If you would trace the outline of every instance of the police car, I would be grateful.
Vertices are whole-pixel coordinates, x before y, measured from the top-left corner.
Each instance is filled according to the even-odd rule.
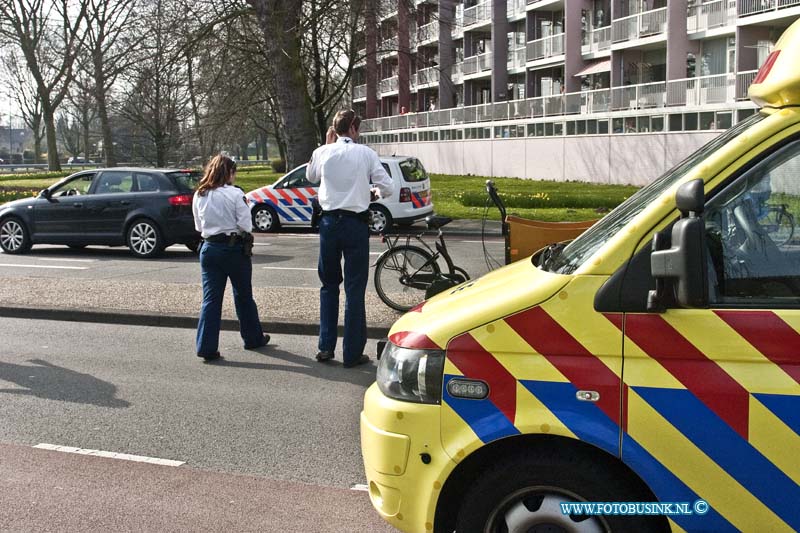
[[[371,232],[379,233],[395,224],[408,225],[433,213],[433,205],[430,187],[430,180],[421,162],[413,157],[394,156],[380,158],[382,165],[395,184],[392,196],[372,203],[369,208],[372,215]],[[274,232],[281,226],[303,226],[311,224],[312,208],[311,200],[318,195],[318,185],[312,184],[306,177],[307,163],[291,171],[273,184],[248,192],[247,197],[250,202],[254,229],[263,232]]]

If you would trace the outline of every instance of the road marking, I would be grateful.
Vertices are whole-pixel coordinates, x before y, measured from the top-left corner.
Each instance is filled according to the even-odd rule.
[[[351,486],[351,490],[362,491],[369,491],[369,489],[368,485],[364,484],[355,484]]]
[[[96,262],[96,260],[90,259],[69,259],[63,258],[65,259],[57,258],[38,258],[39,260],[44,261],[52,261],[75,262],[83,262],[87,263]]]
[[[270,243],[254,243],[255,246],[271,246],[274,244]]]
[[[55,444],[41,443],[34,446],[34,448],[48,450],[109,458],[126,460],[153,464],[165,466],[179,466],[186,463],[180,461],[142,456],[98,450],[76,448],[76,447],[53,445]]]
[[[369,252],[369,255],[380,255],[384,253],[384,252],[380,251],[382,252]]]
[[[286,270],[291,271],[295,270],[300,271],[316,271],[319,269],[315,268],[293,267],[262,267],[263,269],[272,270]]]
[[[54,269],[84,270],[89,268],[87,267],[58,266],[41,265],[21,264],[4,264],[0,263],[0,267],[8,267],[31,268]]]

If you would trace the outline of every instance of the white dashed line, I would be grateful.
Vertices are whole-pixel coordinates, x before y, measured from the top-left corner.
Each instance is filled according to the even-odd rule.
[[[365,484],[355,484],[351,486],[351,490],[362,491],[368,491],[369,487]]]
[[[75,447],[54,445],[54,444],[41,443],[34,446],[34,448],[55,451],[78,454],[133,461],[166,466],[172,466],[176,467],[186,463],[185,462],[173,460],[134,455],[105,451],[79,448]]]
[[[96,262],[96,260],[90,259],[77,259],[55,258],[38,258],[39,260],[44,261],[48,261],[71,262],[80,262],[89,263]]]
[[[54,269],[82,270],[88,269],[88,267],[57,266],[40,265],[22,264],[4,264],[0,263],[0,267],[6,267],[29,268]]]
[[[298,271],[315,271],[315,272],[319,269],[315,268],[292,267],[262,267],[264,269],[271,270],[275,270]]]

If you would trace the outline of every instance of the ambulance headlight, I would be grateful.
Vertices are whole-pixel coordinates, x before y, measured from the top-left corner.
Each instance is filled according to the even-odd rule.
[[[388,342],[382,354],[378,367],[376,380],[381,391],[385,396],[399,400],[419,403],[440,404],[442,386],[445,352],[440,350],[412,349],[402,348]]]

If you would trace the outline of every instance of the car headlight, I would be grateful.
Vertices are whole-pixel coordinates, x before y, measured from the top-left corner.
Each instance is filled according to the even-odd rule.
[[[381,391],[385,396],[399,400],[419,403],[436,404],[441,403],[441,397],[445,352],[440,350],[426,350],[401,348],[391,343],[387,343],[382,354],[378,367],[376,380]]]

